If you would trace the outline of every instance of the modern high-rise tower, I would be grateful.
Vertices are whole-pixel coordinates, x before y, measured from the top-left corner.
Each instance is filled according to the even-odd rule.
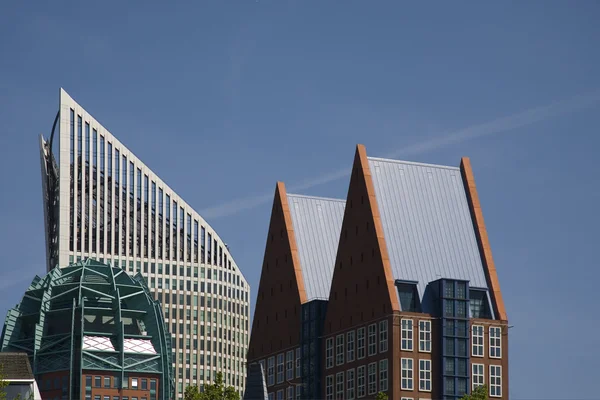
[[[230,253],[229,248],[207,222],[125,146],[61,89],[60,106],[49,139],[40,138],[47,263],[48,270],[88,258],[112,264],[132,273],[141,272],[155,298],[163,304],[165,319],[172,337],[176,397],[181,399],[187,384],[201,385],[212,381],[217,372],[222,372],[225,382],[243,394],[245,382],[245,358],[248,344],[250,287]]]

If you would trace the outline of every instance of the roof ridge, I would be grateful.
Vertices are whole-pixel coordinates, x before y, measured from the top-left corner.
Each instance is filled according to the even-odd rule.
[[[392,159],[376,157],[368,157],[368,161],[372,161],[387,162],[401,164],[411,165],[425,167],[445,169],[456,170],[460,170],[460,168],[458,167],[449,166],[437,164],[433,164],[418,162]]]

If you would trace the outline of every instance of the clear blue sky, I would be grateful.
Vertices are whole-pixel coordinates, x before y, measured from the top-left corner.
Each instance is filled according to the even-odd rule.
[[[510,320],[510,394],[512,399],[597,399],[600,321],[597,300],[600,189],[598,149],[600,145],[600,3],[592,1],[465,2],[333,1],[227,1],[170,2],[133,2],[3,2],[0,6],[0,131],[3,154],[0,160],[0,315],[17,302],[34,274],[44,274],[43,228],[38,134],[48,135],[58,104],[58,91],[61,86],[207,218],[227,241],[256,295],[275,181],[280,180],[306,194],[345,198],[355,143],[364,143],[371,156],[391,156],[415,161],[458,165],[460,156],[470,155]]]

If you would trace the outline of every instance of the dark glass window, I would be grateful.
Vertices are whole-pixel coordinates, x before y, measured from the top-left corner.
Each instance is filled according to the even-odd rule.
[[[141,382],[141,389],[143,390],[147,390],[147,379],[142,379]]]
[[[110,377],[104,377],[104,388],[110,388]]]
[[[416,285],[415,284],[399,283],[397,286],[400,301],[401,305],[402,311],[419,312],[420,307]]]
[[[92,377],[90,376],[86,376],[85,381],[86,383],[86,387],[91,388],[92,384]],[[49,388],[48,386],[47,388]]]
[[[476,318],[480,318],[491,319],[491,314],[488,301],[487,293],[482,290],[478,290],[470,289],[470,305],[471,317]]]
[[[101,387],[102,383],[102,377],[98,376],[95,376],[94,379],[94,387]]]

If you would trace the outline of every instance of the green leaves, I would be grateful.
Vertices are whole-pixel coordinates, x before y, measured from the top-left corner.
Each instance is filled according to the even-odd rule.
[[[466,395],[461,398],[461,400],[488,400],[488,395],[487,386],[483,385],[484,386],[479,386],[473,390],[471,394]]]
[[[229,386],[225,387],[223,380],[223,376],[220,372],[216,374],[214,383],[206,385],[204,392],[200,393],[196,385],[186,387],[184,395],[184,400],[240,400],[239,395],[233,387]]]

